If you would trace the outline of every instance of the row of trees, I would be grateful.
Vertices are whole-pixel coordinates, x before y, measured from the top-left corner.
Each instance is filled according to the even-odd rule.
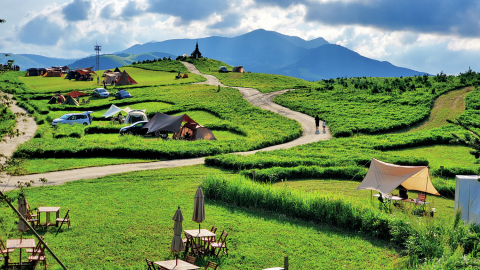
[[[172,60],[170,56],[168,58],[166,57],[155,59],[155,58],[152,60],[147,60],[149,59],[145,60],[136,62],[132,62],[132,66],[133,65],[144,63],[143,64],[149,63],[153,63],[161,61],[170,61]]]

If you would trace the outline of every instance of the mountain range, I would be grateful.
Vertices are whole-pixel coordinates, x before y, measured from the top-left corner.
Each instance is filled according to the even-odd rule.
[[[102,55],[100,61],[100,69],[107,69],[128,64],[135,61],[157,58],[170,57],[174,58],[179,55],[190,54],[194,50],[197,42],[203,57],[220,60],[232,66],[242,65],[246,71],[286,75],[309,80],[316,80],[343,77],[359,77],[363,76],[380,77],[390,77],[411,76],[426,73],[395,66],[385,61],[379,61],[365,57],[353,51],[339,45],[330,44],[322,37],[307,41],[298,37],[285,35],[272,31],[260,29],[235,37],[221,37],[215,36],[198,39],[175,39],[158,42],[152,42],[134,45],[122,51],[108,55]],[[80,60],[52,58],[20,54],[12,56],[16,64],[21,66],[23,71],[27,67],[39,67],[57,65],[67,65],[71,67],[81,67],[95,65],[95,57],[91,56]]]

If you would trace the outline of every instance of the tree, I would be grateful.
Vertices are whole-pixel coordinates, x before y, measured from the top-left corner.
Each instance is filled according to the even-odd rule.
[[[465,123],[461,121],[458,119],[453,120],[447,119],[447,122],[455,125],[459,126],[468,131],[464,138],[455,133],[451,133],[451,135],[455,138],[450,141],[450,143],[459,144],[466,146],[470,148],[473,148],[475,150],[470,151],[470,154],[474,155],[477,160],[480,156],[480,136],[478,132],[472,129],[478,125],[474,125],[469,123]]]

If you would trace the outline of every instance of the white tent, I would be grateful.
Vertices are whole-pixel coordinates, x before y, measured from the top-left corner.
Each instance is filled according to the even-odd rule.
[[[455,200],[454,207],[456,211],[459,207],[462,212],[462,219],[468,223],[475,223],[480,224],[480,183],[478,180],[480,176],[476,175],[456,175]]]
[[[120,108],[115,105],[112,104],[110,108],[101,116],[105,116],[103,117],[108,118],[114,116],[120,112],[122,111],[128,114],[131,110],[132,111],[128,106],[123,109]]]
[[[148,119],[145,113],[146,109],[142,110],[131,110],[127,115],[125,120],[125,124],[132,124],[136,122],[143,121],[148,121]]]
[[[405,166],[397,165],[380,161],[374,158],[372,158],[369,170],[366,176],[356,190],[375,190],[383,194],[387,194],[391,192],[401,184],[406,190],[415,190],[436,195],[440,195],[433,185],[430,179],[428,168],[427,166]]]

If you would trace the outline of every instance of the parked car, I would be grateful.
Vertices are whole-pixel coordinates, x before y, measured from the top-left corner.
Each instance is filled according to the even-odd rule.
[[[219,69],[219,73],[228,73],[229,71],[227,67],[225,66],[220,66]]]
[[[97,88],[93,90],[92,96],[98,97],[105,98],[109,97],[109,92],[107,91],[103,88]]]
[[[51,124],[53,125],[51,126],[55,126],[59,124],[69,124],[71,125],[75,123],[86,125],[90,125],[92,123],[93,119],[94,118],[90,115],[94,112],[92,111],[86,111],[82,113],[74,113],[66,114],[62,116],[59,118],[53,120]]]
[[[138,121],[140,122],[136,122],[129,126],[121,128],[120,131],[120,135],[128,134],[137,135],[144,135],[146,132],[146,130],[141,130],[146,123],[148,123],[148,121]]]
[[[123,89],[118,90],[115,94],[115,98],[118,99],[131,98],[132,96],[125,90]]]

